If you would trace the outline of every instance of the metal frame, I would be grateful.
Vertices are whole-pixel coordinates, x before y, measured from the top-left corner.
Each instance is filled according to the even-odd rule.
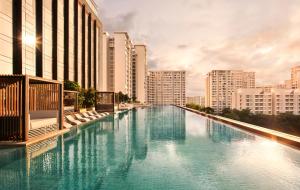
[[[115,110],[114,111],[115,101],[115,93],[113,92],[95,92],[95,109],[96,111],[101,113],[102,112],[109,112],[113,113]],[[108,96],[112,96],[108,99],[111,99],[111,101],[107,101],[107,98],[105,101],[105,97],[102,96],[110,97]]]

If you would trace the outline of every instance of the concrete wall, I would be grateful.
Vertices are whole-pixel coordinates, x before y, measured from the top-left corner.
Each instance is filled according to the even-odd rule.
[[[0,27],[0,66],[1,64],[0,74],[12,74],[13,72],[13,44],[12,46],[13,41],[12,20],[12,0],[5,0],[0,3],[0,26],[7,26],[5,27]]]
[[[52,46],[53,48],[52,43],[52,0],[44,0],[43,3],[43,74],[44,78],[51,79],[52,79]]]
[[[33,43],[25,43],[26,39],[30,38],[34,38],[35,40],[35,32],[36,34],[35,27],[36,27],[35,22],[35,14],[36,16],[35,7],[35,1],[31,0],[26,0],[22,1],[22,17],[23,23],[22,21],[23,39],[23,51],[22,49],[23,56],[22,54],[23,62],[23,69],[22,67],[23,74],[34,75],[36,74],[35,59],[35,44]]]
[[[103,33],[102,36],[102,47],[100,44],[101,50],[101,63],[99,65],[99,70],[98,74],[99,88],[100,91],[106,91],[108,90],[107,85],[107,72],[108,52],[108,40],[109,36],[108,33]],[[102,34],[98,35],[101,36],[101,35]]]
[[[115,50],[114,52],[114,56],[115,68],[114,66],[115,72],[114,84],[115,86],[115,92],[119,92],[120,91],[124,93],[125,94],[127,94],[127,86],[126,88],[127,82],[126,83],[127,67],[126,69],[127,64],[126,61],[128,56],[129,56],[127,51],[126,50],[126,35],[122,34],[114,34],[114,46]]]
[[[147,51],[145,46],[143,45],[135,45],[136,57],[136,79],[136,95],[137,101],[139,101],[143,103],[146,102],[146,84],[147,66]]]
[[[63,6],[64,8],[64,0],[58,0],[58,29],[57,27],[58,32],[57,37],[58,35],[57,46],[57,54],[58,52],[57,59],[58,70],[57,73],[59,82],[64,80],[64,14],[63,10],[64,12]]]

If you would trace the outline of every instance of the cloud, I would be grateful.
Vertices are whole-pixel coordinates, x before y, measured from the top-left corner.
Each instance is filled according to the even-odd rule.
[[[148,60],[148,68],[154,69],[158,69],[159,67],[159,62],[160,62],[158,58],[156,58],[150,57]]]
[[[181,44],[176,47],[179,49],[184,49],[188,48],[188,45],[182,44]]]
[[[103,20],[105,24],[104,27],[105,30],[109,32],[120,31],[130,31],[134,24],[134,21],[137,13],[135,11],[131,11],[126,13],[117,15],[118,16],[106,17],[108,16],[103,16]]]
[[[299,10],[300,0],[218,0],[214,1],[210,0],[150,0],[97,0],[100,8],[105,29],[111,31],[124,30],[128,31],[134,41],[148,44],[148,61],[150,69],[187,69],[187,95],[198,95],[203,94],[205,74],[214,69],[241,69],[249,71],[255,71],[258,84],[279,83],[290,77],[290,68],[300,63],[300,15]]]

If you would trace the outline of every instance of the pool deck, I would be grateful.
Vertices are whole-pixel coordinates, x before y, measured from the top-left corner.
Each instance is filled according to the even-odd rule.
[[[200,111],[185,107],[177,106],[178,107],[192,112],[212,119],[218,121],[228,124],[232,125],[233,126],[259,135],[273,140],[278,142],[295,148],[300,149],[300,137],[273,130],[269,129],[243,122],[215,115],[208,114]]]
[[[62,135],[69,132],[71,129],[75,128],[79,128],[88,124],[96,122],[111,115],[111,114],[104,116],[101,118],[93,120],[83,123],[79,125],[75,125],[70,128],[67,128],[60,130],[48,133],[49,134],[42,135],[38,137],[31,139],[25,142],[3,141],[1,141],[0,144],[0,148],[5,148],[22,147],[27,147],[38,143],[51,138]]]

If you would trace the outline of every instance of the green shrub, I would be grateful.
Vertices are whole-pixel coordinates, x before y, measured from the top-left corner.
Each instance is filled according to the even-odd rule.
[[[116,99],[118,103],[128,103],[130,100],[129,96],[126,94],[121,93],[123,92],[120,92],[116,93]]]
[[[84,95],[83,106],[87,108],[90,108],[94,106],[95,104],[95,90],[91,88],[87,90],[84,90]]]
[[[76,82],[67,80],[65,81],[64,82],[64,88],[65,90],[76,91],[80,91],[80,86],[78,82]]]

